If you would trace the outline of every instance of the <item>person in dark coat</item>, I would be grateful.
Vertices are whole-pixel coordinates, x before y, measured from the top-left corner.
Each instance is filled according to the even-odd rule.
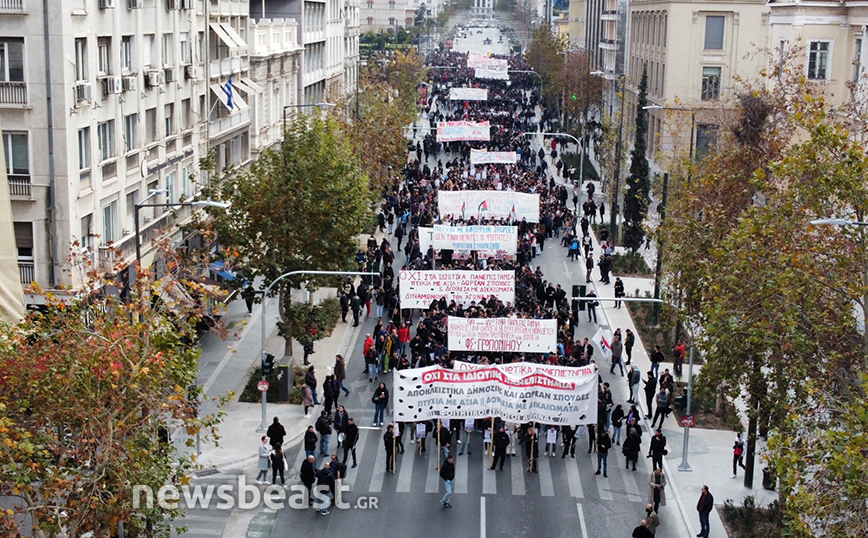
[[[447,508],[451,508],[452,507],[450,503],[452,493],[455,474],[454,457],[450,454],[440,466],[440,476],[444,484],[445,490],[445,494],[441,501],[442,505]]]
[[[394,451],[396,450],[395,443],[394,427],[391,423],[387,428],[386,432],[383,437],[384,447],[386,454],[386,467],[385,471],[388,473],[394,473]]]
[[[494,458],[489,470],[494,470],[497,466],[499,461],[499,469],[503,472],[503,465],[506,458],[506,450],[510,443],[509,435],[506,433],[504,427],[500,427],[498,432],[495,435],[493,440],[494,448]]]
[[[346,428],[348,424],[348,414],[343,405],[338,407],[338,408],[333,419],[333,427],[337,435],[338,443],[336,448],[341,448],[342,444],[341,434]]]
[[[697,509],[699,516],[701,529],[697,537],[708,538],[709,534],[709,515],[714,506],[714,499],[707,485],[702,485],[702,492],[697,504]]]
[[[284,455],[280,446],[276,446],[270,457],[271,458],[272,476],[272,484],[276,484],[277,475],[279,474],[281,480],[281,484],[284,485],[285,481],[284,472],[285,468],[284,461]]]
[[[663,457],[667,451],[666,448],[666,438],[662,433],[661,429],[659,427],[652,437],[650,443],[648,456],[652,457],[652,469],[662,468],[662,461]]]
[[[641,448],[641,438],[634,427],[627,427],[627,436],[623,444],[622,451],[625,457],[626,463],[626,469],[630,469],[631,464],[632,462],[632,470],[636,471],[636,465]]]
[[[307,487],[309,504],[312,504],[313,500],[312,490],[313,485],[316,480],[315,457],[313,456],[309,456],[301,463],[300,474],[300,478],[306,489]]]
[[[337,395],[335,392],[335,383],[333,375],[327,375],[322,386],[324,401],[324,412],[328,415],[330,415],[333,406],[336,400]]]
[[[315,432],[313,425],[309,425],[305,433],[304,438],[304,448],[306,456],[314,456],[316,459],[316,453],[318,437]]]
[[[359,435],[359,430],[352,418],[349,418],[346,428],[342,430],[345,435],[343,443],[344,453],[342,461],[346,464],[348,460],[348,454],[352,452],[353,461],[352,468],[357,468],[356,449],[356,445]]]
[[[326,462],[321,470],[319,470],[316,475],[317,479],[317,489],[327,496],[322,500],[323,508],[319,510],[322,515],[328,515],[330,502],[334,496],[335,490],[335,478],[330,468],[330,463]]]
[[[268,428],[266,434],[270,441],[270,443],[275,449],[282,446],[286,433],[284,426],[280,423],[278,417],[273,417],[273,423]]]
[[[317,381],[315,373],[315,369],[313,365],[310,365],[305,375],[304,383],[310,387],[311,389],[313,400],[313,406],[321,405],[318,399],[317,386]]]

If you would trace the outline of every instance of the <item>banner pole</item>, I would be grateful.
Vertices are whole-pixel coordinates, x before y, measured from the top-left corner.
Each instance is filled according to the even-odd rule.
[[[494,421],[495,423],[494,416],[490,417],[491,423],[489,449],[489,470],[492,466],[493,460],[493,454],[494,432]]]
[[[400,432],[399,426],[397,420],[396,408],[393,404],[392,408],[393,416],[393,450],[392,473],[395,474],[396,472],[396,460],[397,452],[396,448],[397,444],[397,436]],[[396,376],[397,378],[396,370],[392,370],[393,384],[393,390],[397,387],[396,380],[397,382]]]
[[[535,427],[531,436],[531,446],[529,447],[530,451],[529,464],[530,472],[533,473],[534,471],[534,465],[533,467],[534,460],[533,456],[535,451],[536,445],[537,440],[536,439],[537,433]]]
[[[437,420],[437,429],[436,433],[437,441],[437,464],[436,469],[440,471],[440,464],[441,466],[440,457],[441,448],[440,441],[440,430],[442,425],[439,417]]]

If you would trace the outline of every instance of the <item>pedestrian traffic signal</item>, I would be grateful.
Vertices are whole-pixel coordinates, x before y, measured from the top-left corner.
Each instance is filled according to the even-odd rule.
[[[575,101],[576,99],[577,101],[577,94],[572,94],[571,97],[571,99]]]
[[[266,353],[263,358],[262,363],[262,371],[263,375],[268,375],[274,372],[275,356],[272,354]]]

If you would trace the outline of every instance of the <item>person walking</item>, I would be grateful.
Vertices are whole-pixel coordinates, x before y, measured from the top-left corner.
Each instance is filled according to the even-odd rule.
[[[261,444],[258,450],[258,474],[256,478],[256,484],[267,484],[267,474],[269,467],[271,451],[274,449],[269,445],[267,436],[261,436]]]
[[[629,396],[628,403],[634,404],[638,403],[639,395],[639,387],[641,380],[641,373],[638,366],[633,365],[628,374],[629,388]]]
[[[552,457],[556,455],[557,447],[557,441],[558,431],[556,426],[550,425],[546,432],[546,443],[545,452],[546,456]]]
[[[525,438],[525,449],[528,462],[528,472],[533,473],[538,473],[539,443],[537,432],[535,428],[530,427]]]
[[[664,361],[665,357],[661,350],[659,345],[655,345],[654,350],[649,358],[651,362],[651,370],[656,380],[659,376],[659,369],[660,363]],[[649,415],[650,413],[650,407],[649,409]]]
[[[465,435],[464,443],[463,443],[458,455],[463,455],[466,447],[468,455],[471,455],[471,438],[474,427],[474,419],[465,419],[463,427]],[[457,441],[461,442],[460,438]]]
[[[302,387],[302,403],[304,407],[304,418],[311,418],[310,409],[313,405],[313,400],[312,391],[309,385],[305,384]]]
[[[342,463],[346,464],[348,460],[348,454],[352,452],[353,461],[352,468],[357,468],[356,449],[356,445],[359,435],[359,430],[354,421],[353,418],[349,418],[348,423],[344,432],[345,434],[343,445],[344,451]]]
[[[593,253],[592,251],[587,254],[585,259],[586,271],[586,283],[592,283],[591,277],[592,271],[594,267],[594,262]]]
[[[620,376],[624,377],[624,369],[621,360],[623,349],[623,344],[621,341],[620,336],[615,335],[612,343],[610,347],[611,351],[611,361],[610,374],[614,374],[614,369],[616,365],[620,368]]]
[[[654,509],[652,504],[648,504],[646,507],[646,515],[647,527],[651,534],[655,536],[657,527],[660,525],[659,515]]]
[[[267,429],[266,435],[270,441],[271,446],[275,449],[282,446],[286,433],[284,426],[280,423],[278,417],[274,417],[273,422]]]
[[[507,448],[511,442],[509,436],[505,431],[504,427],[501,426],[495,435],[493,440],[494,448],[494,457],[491,465],[488,469],[493,471],[498,465],[499,461],[499,468],[502,472],[504,463],[506,458]]]
[[[440,462],[446,459],[450,452],[451,440],[451,433],[448,427],[441,422],[440,422],[437,433],[437,437],[440,450]]]
[[[575,437],[576,429],[575,429],[568,425],[564,425],[566,426],[562,426],[561,435],[563,448],[563,452],[561,458],[564,459],[568,452],[572,451],[573,457],[575,452]]]
[[[632,470],[636,472],[636,466],[641,448],[641,438],[637,424],[635,428],[633,425],[627,427],[627,436],[622,447],[622,453],[624,454],[626,461],[625,469],[629,469],[632,463]]]
[[[317,386],[317,381],[315,373],[315,367],[312,365],[310,365],[307,370],[304,380],[305,385],[309,386],[311,389],[313,401],[313,406],[321,405],[318,399]]]
[[[669,394],[665,387],[661,386],[655,398],[657,405],[654,416],[652,420],[651,426],[653,429],[659,417],[661,426],[669,411]]]
[[[348,396],[351,391],[344,385],[344,381],[346,378],[346,364],[345,359],[340,354],[336,355],[334,370],[334,376],[339,388],[344,391],[345,395]]]
[[[327,375],[322,386],[324,406],[324,411],[327,415],[331,415],[332,408],[335,404],[340,393],[333,375]]]
[[[281,485],[286,485],[284,473],[285,469],[285,463],[284,454],[281,447],[277,446],[273,450],[270,456],[272,471],[272,485],[276,484],[277,475],[279,474],[281,481]]]
[[[635,344],[635,335],[629,327],[626,332],[624,343],[624,350],[627,356],[627,360],[624,365],[630,365],[632,361],[632,351]]]
[[[337,436],[337,448],[341,448],[345,435],[345,431],[348,425],[348,421],[349,417],[345,407],[342,405],[338,407],[333,420],[333,427]]]
[[[314,425],[309,425],[304,435],[304,450],[306,456],[314,456],[316,459],[316,453],[318,438],[314,430]]]
[[[359,323],[359,318],[361,310],[361,303],[359,297],[354,292],[350,298],[350,306],[353,316],[353,327],[358,327]]]
[[[636,527],[634,529],[631,535],[631,538],[652,538],[653,535],[648,528],[648,524],[647,520],[642,520],[640,524]]]
[[[373,426],[375,427],[383,425],[385,410],[389,400],[389,392],[385,385],[382,381],[377,388],[376,388],[372,397],[372,401],[375,405],[375,412]]]
[[[652,458],[652,469],[662,469],[662,463],[663,457],[669,453],[666,447],[667,440],[659,427],[651,439],[649,448],[648,457]]]
[[[737,467],[739,466],[745,470],[745,466],[743,462],[744,444],[742,433],[740,431],[736,437],[733,447],[733,460],[732,464],[733,472],[731,478],[737,478]]]
[[[450,453],[440,467],[440,473],[439,473],[444,485],[445,493],[441,501],[442,505],[447,508],[452,508],[450,502],[453,489],[453,484],[455,475],[454,458]]]
[[[248,313],[248,317],[252,316],[252,312],[254,303],[255,302],[256,292],[251,283],[243,290],[242,294]]]
[[[625,297],[625,289],[624,284],[620,277],[616,277],[614,285],[614,298],[621,298]],[[620,309],[621,307],[621,301],[615,301],[615,308]]]
[[[644,389],[646,401],[647,414],[643,418],[651,419],[653,398],[657,391],[657,380],[654,375],[653,371],[647,371],[647,378],[644,382]]]
[[[317,420],[315,426],[316,431],[320,434],[319,445],[319,451],[321,456],[326,456],[329,452],[329,448],[330,436],[332,432],[331,422],[326,411],[322,411],[320,416]]]
[[[701,494],[697,504],[697,510],[699,514],[700,526],[701,527],[700,532],[695,536],[702,538],[708,538],[709,534],[709,515],[714,506],[714,499],[707,485],[702,485]]]
[[[588,322],[597,323],[596,308],[599,304],[599,301],[596,300],[597,294],[592,290],[590,290],[587,295],[588,299],[586,302],[588,313]]]
[[[653,505],[654,511],[659,513],[659,507],[666,505],[665,489],[666,485],[666,478],[661,469],[657,468],[652,473],[649,479],[649,503]]]
[[[625,414],[621,404],[617,404],[611,415],[611,422],[613,429],[613,433],[612,440],[614,440],[616,445],[620,445],[621,439],[623,420],[624,422]]]
[[[303,460],[300,469],[300,479],[307,490],[308,498],[308,504],[313,504],[313,485],[316,480],[315,457],[309,456]]]
[[[595,474],[599,475],[602,469],[603,476],[607,478],[607,466],[608,452],[612,445],[612,443],[607,430],[604,429],[600,431],[597,441],[597,470]]]
[[[383,437],[384,447],[386,454],[386,473],[394,473],[394,451],[396,450],[395,443],[394,427],[391,423],[387,428],[386,432]]]

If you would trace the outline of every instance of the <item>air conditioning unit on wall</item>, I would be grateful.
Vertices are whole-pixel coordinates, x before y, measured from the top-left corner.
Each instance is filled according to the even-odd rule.
[[[124,92],[131,91],[136,91],[137,80],[137,76],[127,76],[122,78],[122,89]]]
[[[121,93],[122,89],[122,81],[121,77],[117,76],[110,76],[103,79],[103,90],[105,95],[113,94],[117,94]]]
[[[164,73],[161,69],[160,71],[152,71],[148,72],[146,78],[147,84],[149,88],[154,88],[158,87],[163,84],[164,80]]]
[[[74,90],[76,101],[88,101],[92,99],[92,90],[90,82],[82,82],[75,85]]]

